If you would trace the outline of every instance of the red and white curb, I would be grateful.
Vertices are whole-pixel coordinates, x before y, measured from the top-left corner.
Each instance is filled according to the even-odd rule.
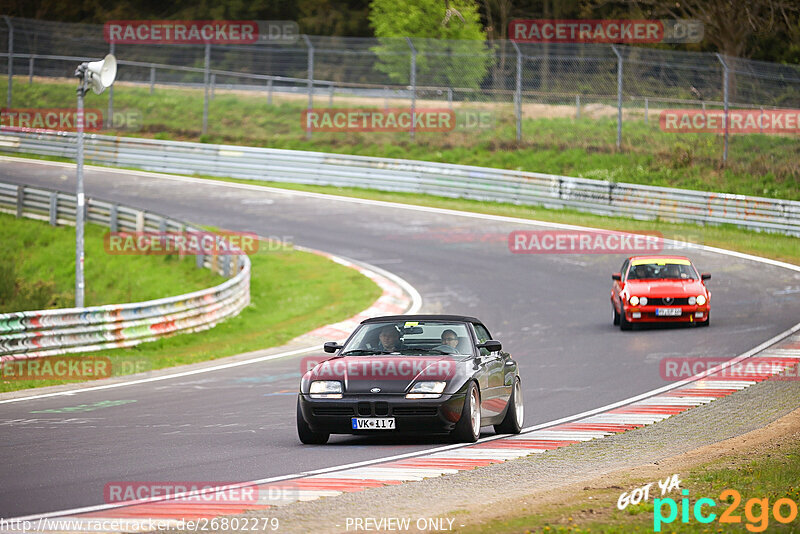
[[[113,524],[118,532],[140,532],[149,520],[158,521],[161,528],[184,528],[186,521],[207,520],[244,513],[249,510],[259,510],[388,485],[393,485],[447,475],[565,447],[575,443],[597,439],[652,424],[768,379],[800,364],[800,338],[798,325],[776,345],[751,352],[678,384],[661,389],[659,393],[589,415],[533,427],[520,435],[489,437],[470,445],[449,445],[426,452],[405,454],[381,460],[325,469],[315,472],[244,483],[240,486],[257,486],[258,501],[246,503],[226,503],[214,498],[214,492],[207,492],[191,501],[169,500],[152,500],[124,505],[110,505],[66,512],[71,515],[48,514],[46,531],[101,531],[100,526]],[[30,516],[29,521],[39,520],[41,516]],[[796,374],[783,379],[800,379]]]

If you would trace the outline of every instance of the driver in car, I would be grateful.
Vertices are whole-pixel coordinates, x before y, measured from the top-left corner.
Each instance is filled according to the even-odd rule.
[[[459,339],[456,333],[452,329],[447,329],[442,332],[441,337],[441,344],[433,349],[438,350],[450,353],[457,353],[460,351],[458,349]]]
[[[382,327],[379,333],[379,337],[378,350],[389,352],[397,352],[406,348],[400,340],[400,334],[397,328],[391,325]]]

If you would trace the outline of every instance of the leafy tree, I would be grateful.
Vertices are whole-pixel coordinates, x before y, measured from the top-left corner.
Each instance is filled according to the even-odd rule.
[[[376,68],[387,74],[392,81],[403,84],[410,83],[410,66],[411,50],[405,38],[410,37],[416,52],[416,80],[418,85],[449,87],[477,88],[485,77],[494,57],[485,41],[486,35],[481,23],[477,5],[471,0],[411,0],[404,2],[393,0],[372,0],[369,20],[381,44],[373,48],[379,59]]]

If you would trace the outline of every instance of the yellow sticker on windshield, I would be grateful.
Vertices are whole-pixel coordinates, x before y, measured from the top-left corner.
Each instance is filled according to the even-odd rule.
[[[409,327],[418,326],[419,323],[417,322],[407,321],[406,323],[405,321],[404,327],[408,328]]]

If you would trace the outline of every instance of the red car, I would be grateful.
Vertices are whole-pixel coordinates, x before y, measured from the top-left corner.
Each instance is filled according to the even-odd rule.
[[[633,324],[642,323],[691,323],[708,327],[710,319],[710,302],[711,294],[704,282],[712,276],[707,273],[699,274],[688,258],[679,256],[634,256],[625,260],[619,273],[612,274],[613,285],[611,292],[614,325],[619,325],[622,330],[630,330]]]

